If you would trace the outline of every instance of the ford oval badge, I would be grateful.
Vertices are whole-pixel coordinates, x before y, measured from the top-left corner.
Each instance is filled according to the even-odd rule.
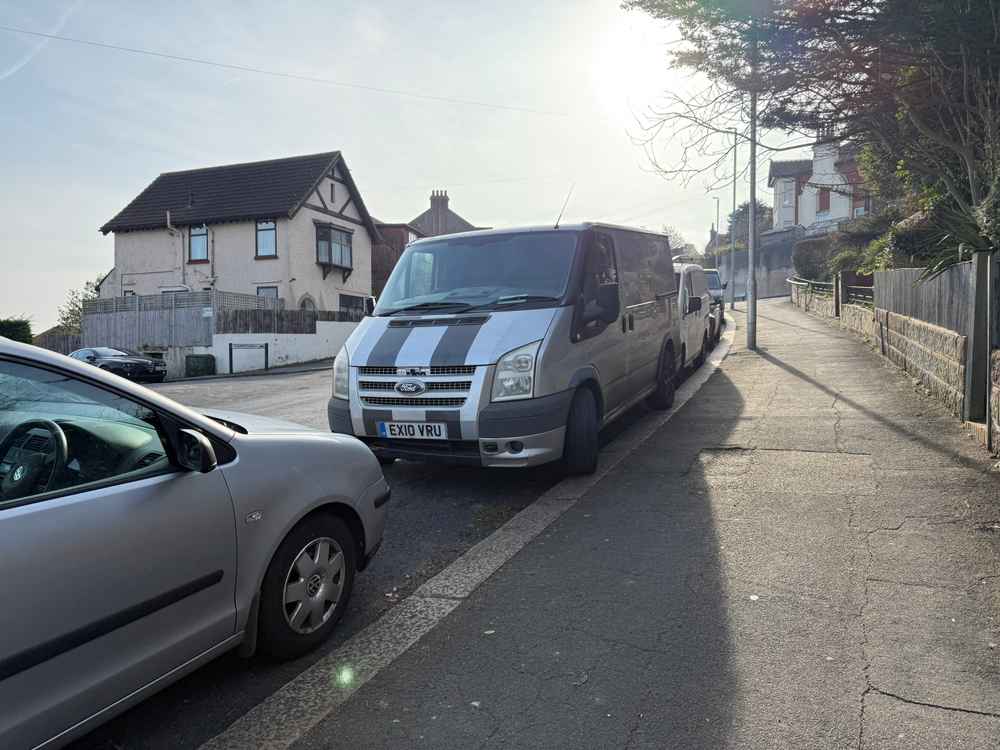
[[[416,380],[405,380],[400,382],[396,386],[396,391],[401,394],[410,395],[416,395],[424,393],[426,391],[426,387],[424,383]]]

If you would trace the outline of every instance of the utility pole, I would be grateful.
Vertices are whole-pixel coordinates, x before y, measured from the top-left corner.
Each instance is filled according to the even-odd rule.
[[[757,349],[756,333],[757,303],[756,264],[757,228],[756,173],[757,139],[757,107],[758,103],[757,86],[757,49],[756,26],[751,18],[751,60],[750,105],[749,210],[748,263],[747,288],[747,348],[752,351]]]
[[[736,275],[735,258],[735,235],[734,226],[730,226],[730,271],[729,282],[730,310],[735,310],[735,279]],[[738,141],[738,132],[736,128],[733,129],[734,139],[734,147],[733,151],[734,157],[733,186],[733,216],[735,219],[737,208],[737,182],[738,163],[737,159]]]
[[[714,197],[716,208],[716,214],[715,233],[713,245],[716,258],[718,258],[719,238],[721,226],[720,225],[720,200],[718,196]]]

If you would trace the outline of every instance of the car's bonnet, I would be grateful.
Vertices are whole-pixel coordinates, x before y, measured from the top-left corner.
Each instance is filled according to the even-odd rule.
[[[435,315],[396,317],[366,317],[345,343],[352,366],[403,367],[485,365],[494,364],[504,353],[543,338],[559,308],[545,308],[448,315]]]
[[[222,420],[224,424],[237,426],[252,434],[299,433],[314,433],[323,431],[285,420],[227,410],[211,409],[198,409],[202,414],[212,419]]]

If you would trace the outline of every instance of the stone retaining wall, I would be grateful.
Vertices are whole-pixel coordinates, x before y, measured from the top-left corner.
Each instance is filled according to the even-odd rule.
[[[966,337],[949,330],[919,320],[880,309],[875,309],[875,339],[880,352],[903,370],[915,377],[939,400],[945,404],[956,416],[961,416],[965,390]]]
[[[875,312],[872,308],[854,304],[842,304],[840,322],[842,326],[872,341],[878,337]]]
[[[836,318],[835,302],[832,296],[818,293],[797,285],[791,285],[791,299],[793,304],[807,312],[811,312],[822,317]]]

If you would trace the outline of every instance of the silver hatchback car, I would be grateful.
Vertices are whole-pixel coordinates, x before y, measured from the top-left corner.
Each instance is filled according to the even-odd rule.
[[[231,414],[195,412],[140,386],[62,356],[0,337],[0,748],[59,747],[232,647],[289,659],[314,648],[328,636],[347,605],[356,571],[362,570],[381,544],[389,489],[375,456],[360,441],[275,420]]]

